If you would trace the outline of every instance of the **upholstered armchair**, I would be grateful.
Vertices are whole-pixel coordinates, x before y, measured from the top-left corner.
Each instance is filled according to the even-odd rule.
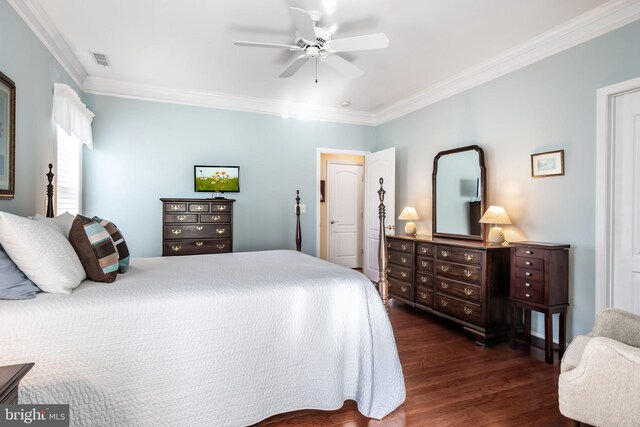
[[[577,336],[566,350],[561,363],[561,373],[559,379],[559,407],[562,414],[572,420],[598,426],[640,426],[640,316],[616,309],[605,309],[597,315],[594,327],[591,333],[586,336]]]

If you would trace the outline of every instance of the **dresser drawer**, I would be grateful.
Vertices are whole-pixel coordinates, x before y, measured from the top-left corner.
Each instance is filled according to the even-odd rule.
[[[413,253],[414,243],[402,240],[391,239],[387,239],[387,248],[391,250],[400,252]]]
[[[232,206],[233,205],[228,204],[212,203],[211,204],[211,212],[231,212]]]
[[[208,238],[224,238],[230,236],[230,225],[220,224],[222,225],[203,224],[201,225],[181,225],[165,226],[164,228],[166,240],[167,239],[201,238],[201,239]]]
[[[513,297],[520,300],[525,301],[541,304],[543,304],[544,298],[544,291],[541,284],[536,283],[538,282],[530,282],[531,285],[534,285],[530,288],[518,287],[515,288],[515,294]]]
[[[515,274],[516,278],[523,278],[528,279],[534,281],[544,281],[544,270],[535,270],[530,268],[516,267],[515,270]]]
[[[436,258],[440,260],[464,264],[480,265],[481,261],[482,253],[479,251],[469,250],[458,248],[453,248],[445,246],[436,246]]]
[[[187,204],[185,203],[165,203],[164,206],[164,210],[167,212],[186,212],[187,208]]]
[[[456,279],[461,279],[465,281],[477,282],[481,282],[481,269],[480,267],[456,264],[440,261],[436,261],[436,275],[440,276],[444,276]]]
[[[389,279],[389,294],[401,297],[408,300],[412,300],[412,286],[404,282],[393,280],[395,279]]]
[[[388,259],[390,264],[394,264],[411,268],[413,263],[413,258],[412,254],[408,253],[399,252],[393,251],[388,251]]]
[[[194,223],[198,222],[198,215],[194,214],[165,214],[165,223]]]
[[[416,298],[415,296],[416,303],[429,307],[433,307],[433,292],[432,290],[422,286],[417,286],[416,289]]]
[[[207,203],[189,203],[188,206],[188,211],[191,212],[209,212],[209,204]]]
[[[517,256],[513,258],[514,260],[515,267],[520,267],[528,269],[543,270],[544,268],[544,260],[542,259]]]
[[[420,243],[417,246],[417,251],[418,255],[426,256],[429,257],[433,257],[434,251],[434,245],[430,244]]]
[[[434,287],[433,286],[433,276],[430,274],[425,273],[418,271],[416,274],[416,284],[430,288]]]
[[[429,273],[433,273],[433,260],[422,256],[418,256],[417,259],[417,270]]]
[[[436,292],[435,297],[435,309],[443,313],[448,314],[464,321],[475,323],[480,323],[480,307],[479,305],[460,300],[443,294],[439,292]]]
[[[394,265],[388,267],[388,276],[410,284],[411,282],[412,270],[409,268],[401,267]]]
[[[164,251],[165,255],[189,255],[231,252],[231,240],[208,240],[204,239],[200,240],[196,239],[189,239],[187,240],[180,240],[165,242],[164,247]]]
[[[466,300],[476,302],[480,302],[480,287],[476,285],[462,283],[446,279],[438,278],[436,281],[436,291]]]
[[[530,247],[522,246],[517,246],[515,249],[515,255],[519,257],[524,257],[542,259],[544,258],[544,249]]]
[[[231,216],[232,215],[228,214],[208,213],[210,214],[200,214],[200,222],[205,223],[227,223],[227,224],[231,222]]]

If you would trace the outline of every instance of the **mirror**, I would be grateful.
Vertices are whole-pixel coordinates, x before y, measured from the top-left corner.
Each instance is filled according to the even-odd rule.
[[[434,160],[432,183],[433,187],[432,194],[433,199],[432,203],[433,215],[432,226],[433,236],[464,239],[483,240],[484,230],[484,225],[478,222],[486,208],[485,173],[484,151],[478,145],[471,145],[441,152],[437,154]]]
[[[0,199],[13,199],[15,193],[14,189],[15,181],[15,150],[15,85],[13,81],[0,72]]]

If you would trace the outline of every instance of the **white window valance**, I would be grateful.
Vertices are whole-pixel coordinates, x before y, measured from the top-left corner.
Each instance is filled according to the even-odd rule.
[[[82,101],[77,93],[70,87],[64,84],[54,83],[54,92],[53,113],[54,119],[67,134],[74,135],[90,148],[93,147],[91,123],[95,115],[86,106]]]

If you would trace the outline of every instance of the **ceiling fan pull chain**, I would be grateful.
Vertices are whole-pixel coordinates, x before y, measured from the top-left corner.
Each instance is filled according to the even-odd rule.
[[[316,56],[315,61],[315,83],[318,83],[317,72],[318,59]]]

